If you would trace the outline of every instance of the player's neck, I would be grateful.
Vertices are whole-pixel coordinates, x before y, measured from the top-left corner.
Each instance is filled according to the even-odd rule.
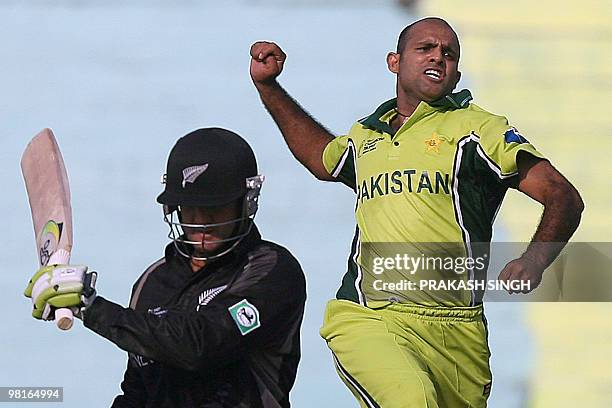
[[[397,97],[397,102],[396,109],[402,116],[401,121],[411,116],[418,106],[421,101],[419,98],[404,91],[398,87],[396,91]]]
[[[397,132],[402,125],[407,121],[414,112],[416,108],[416,106],[413,107],[404,103],[400,105],[399,98],[398,99],[398,103],[395,109],[396,114],[394,118],[392,119],[390,124],[392,130],[393,128],[393,133]]]

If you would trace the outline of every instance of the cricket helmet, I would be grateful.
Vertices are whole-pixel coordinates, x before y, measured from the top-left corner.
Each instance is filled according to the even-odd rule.
[[[163,206],[165,222],[170,226],[169,238],[173,240],[178,251],[185,256],[205,260],[218,257],[230,251],[248,234],[252,226],[252,222],[258,208],[258,199],[264,177],[257,174],[257,166],[255,156],[249,144],[236,133],[222,128],[205,128],[196,130],[179,139],[170,152],[167,163],[166,172],[162,178],[164,190],[156,199]],[[230,204],[242,199],[242,213],[240,217],[223,223],[236,225],[235,234],[221,241],[227,244],[222,252],[206,257],[195,257],[188,247],[201,243],[189,241],[184,232],[184,227],[199,228],[204,231],[221,224],[210,224],[188,225],[181,222],[180,206],[199,207],[217,207]]]

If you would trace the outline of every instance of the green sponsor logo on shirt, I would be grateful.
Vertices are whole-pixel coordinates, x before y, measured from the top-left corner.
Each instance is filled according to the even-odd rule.
[[[228,310],[243,336],[251,332],[261,326],[258,309],[245,299],[244,299],[228,308]]]

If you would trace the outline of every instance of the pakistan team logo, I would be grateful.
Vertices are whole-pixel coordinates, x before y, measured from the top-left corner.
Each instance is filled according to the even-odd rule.
[[[251,332],[261,326],[258,309],[253,305],[249,303],[246,299],[244,299],[228,308],[228,310],[243,336]]]

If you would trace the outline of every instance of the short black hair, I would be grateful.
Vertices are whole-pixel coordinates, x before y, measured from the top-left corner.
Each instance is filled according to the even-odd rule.
[[[454,32],[458,40],[458,36],[454,30],[447,21],[441,18],[437,17],[427,17],[416,21],[405,27],[401,32],[398,39],[396,52],[401,54],[409,37],[410,31],[418,24],[425,21],[437,21],[442,23],[446,25]]]

